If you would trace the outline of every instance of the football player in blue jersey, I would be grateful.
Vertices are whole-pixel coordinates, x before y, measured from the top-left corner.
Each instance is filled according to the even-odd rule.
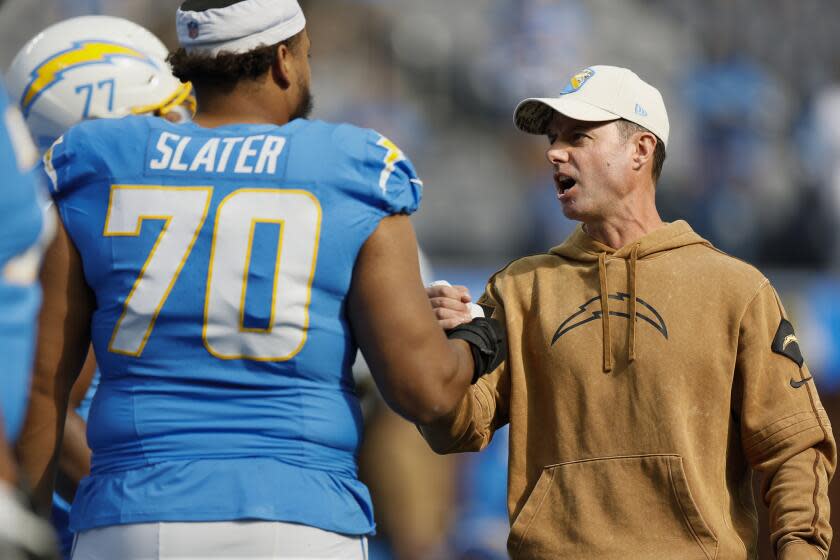
[[[373,131],[305,119],[311,106],[308,36],[302,11],[295,0],[187,0],[177,14],[180,49],[171,59],[176,76],[195,85],[199,109],[194,122],[177,126],[151,117],[89,121],[72,128],[45,154],[45,169],[62,222],[43,269],[45,326],[39,335],[37,379],[25,430],[25,467],[42,505],[48,501],[69,390],[92,340],[103,377],[91,408],[88,435],[93,454],[91,475],[79,484],[70,524],[78,533],[72,558],[367,558],[365,536],[374,530],[370,498],[355,472],[362,420],[349,367],[359,345],[388,404],[410,420],[428,423],[452,410],[470,384],[500,361],[504,334],[490,321],[479,319],[446,335],[438,326],[419,277],[416,241],[408,216],[419,206],[422,186],[406,156],[389,140]]]
[[[44,151],[73,124],[91,118],[116,118],[131,114],[153,114],[174,122],[190,120],[195,109],[195,100],[190,86],[174,78],[166,61],[168,50],[159,39],[143,27],[122,18],[96,15],[71,18],[49,26],[26,43],[15,56],[7,74],[11,98],[17,100],[31,130]],[[90,455],[85,434],[88,411],[99,379],[92,351],[73,388],[66,418],[51,520],[59,536],[64,557],[69,558],[73,540],[69,527],[69,510],[78,482],[90,472]]]
[[[0,84],[0,216],[0,356],[2,360],[2,389],[0,393],[0,558],[11,560],[31,558],[53,558],[54,539],[48,526],[25,509],[14,490],[17,483],[17,470],[9,446],[18,438],[25,413],[30,384],[37,314],[41,296],[37,278],[44,241],[50,233],[49,216],[41,213],[37,183],[32,169],[37,160],[37,152],[20,113],[9,101],[4,86]]]

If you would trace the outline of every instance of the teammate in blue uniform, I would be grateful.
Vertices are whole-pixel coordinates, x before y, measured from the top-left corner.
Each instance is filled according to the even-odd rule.
[[[41,297],[37,279],[43,243],[50,229],[40,208],[37,183],[32,169],[37,160],[37,152],[19,112],[9,101],[5,88],[0,82],[0,196],[3,202],[0,206],[0,356],[2,360],[2,389],[0,393],[0,558],[11,560],[27,558],[51,558],[54,550],[53,538],[48,527],[27,511],[18,500],[13,488],[17,481],[17,472],[9,446],[18,438],[26,409],[29,391],[37,313]]]
[[[410,420],[428,422],[452,410],[472,379],[489,368],[477,353],[484,344],[447,339],[438,327],[419,278],[416,242],[407,215],[417,210],[422,188],[409,161],[392,142],[373,131],[309,120],[309,45],[303,14],[294,0],[189,0],[178,13],[178,29],[183,49],[172,58],[176,76],[194,81],[200,109],[193,124],[175,125],[149,116],[84,122],[66,133],[45,156],[45,169],[62,222],[45,264],[45,315],[54,319],[40,332],[38,380],[26,429],[26,467],[42,501],[51,488],[55,449],[69,389],[92,339],[102,377],[89,417],[89,442],[93,451],[92,473],[78,488],[70,525],[79,533],[72,558],[267,557],[366,558],[364,536],[375,530],[369,495],[357,478],[355,458],[362,423],[350,367],[358,343],[387,402]]]
[[[4,421],[6,438],[11,441],[17,440],[25,413],[34,346],[35,320],[40,302],[40,293],[37,282],[40,253],[38,242],[43,230],[43,219],[38,203],[35,174],[31,171],[39,156],[20,114],[10,103],[4,88],[0,85],[0,190],[3,202],[0,206],[0,224],[3,230],[0,239],[0,351],[3,361],[3,389],[0,393],[0,403]]]
[[[39,32],[18,51],[7,73],[10,95],[19,105],[33,134],[44,151],[73,124],[92,118],[117,118],[131,114],[152,114],[177,122],[191,119],[195,106],[190,86],[175,78],[166,62],[169,50],[150,31],[126,19],[95,15],[71,18],[54,24]],[[73,540],[68,524],[70,505],[79,481],[90,472],[90,454],[86,438],[87,407],[83,405],[92,399],[98,375],[94,358],[89,360],[74,386],[67,415],[51,519],[60,539],[63,556],[69,559]]]

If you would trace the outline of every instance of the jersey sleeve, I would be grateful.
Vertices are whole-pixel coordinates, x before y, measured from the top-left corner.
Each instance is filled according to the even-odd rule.
[[[411,214],[418,210],[422,196],[423,184],[418,177],[412,163],[394,142],[377,132],[344,125],[336,128],[334,140],[344,147],[352,160],[355,171],[363,183],[364,195],[372,206],[384,215]]]
[[[97,146],[90,146],[89,132],[85,129],[87,122],[72,128],[56,140],[43,156],[40,168],[44,181],[48,186],[53,199],[58,202],[66,195],[88,182],[102,176],[106,171],[100,168],[94,156],[97,152]]]

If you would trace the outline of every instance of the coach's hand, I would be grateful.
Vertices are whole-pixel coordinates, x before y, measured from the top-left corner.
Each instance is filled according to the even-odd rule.
[[[470,322],[475,315],[476,308],[481,309],[476,305],[471,303],[472,299],[467,288],[459,285],[453,286],[445,281],[435,281],[426,288],[426,292],[440,326],[445,330],[451,329],[459,325]]]

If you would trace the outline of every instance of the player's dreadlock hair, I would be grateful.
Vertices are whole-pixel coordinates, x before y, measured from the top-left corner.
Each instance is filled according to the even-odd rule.
[[[214,55],[195,53],[187,53],[183,47],[168,56],[168,61],[172,67],[173,74],[183,82],[192,82],[197,91],[202,92],[207,90],[226,92],[231,91],[240,81],[257,79],[265,74],[275,62],[279,46],[284,45],[293,52],[297,49],[302,37],[302,32],[277,44],[259,47],[249,52],[237,54],[224,52]]]
[[[653,158],[652,176],[655,185],[658,182],[666,156],[666,152],[664,144],[658,136],[655,135],[657,140]],[[633,122],[623,119],[618,119],[617,123],[621,139],[624,143],[634,134],[640,132],[650,132],[649,130]]]

